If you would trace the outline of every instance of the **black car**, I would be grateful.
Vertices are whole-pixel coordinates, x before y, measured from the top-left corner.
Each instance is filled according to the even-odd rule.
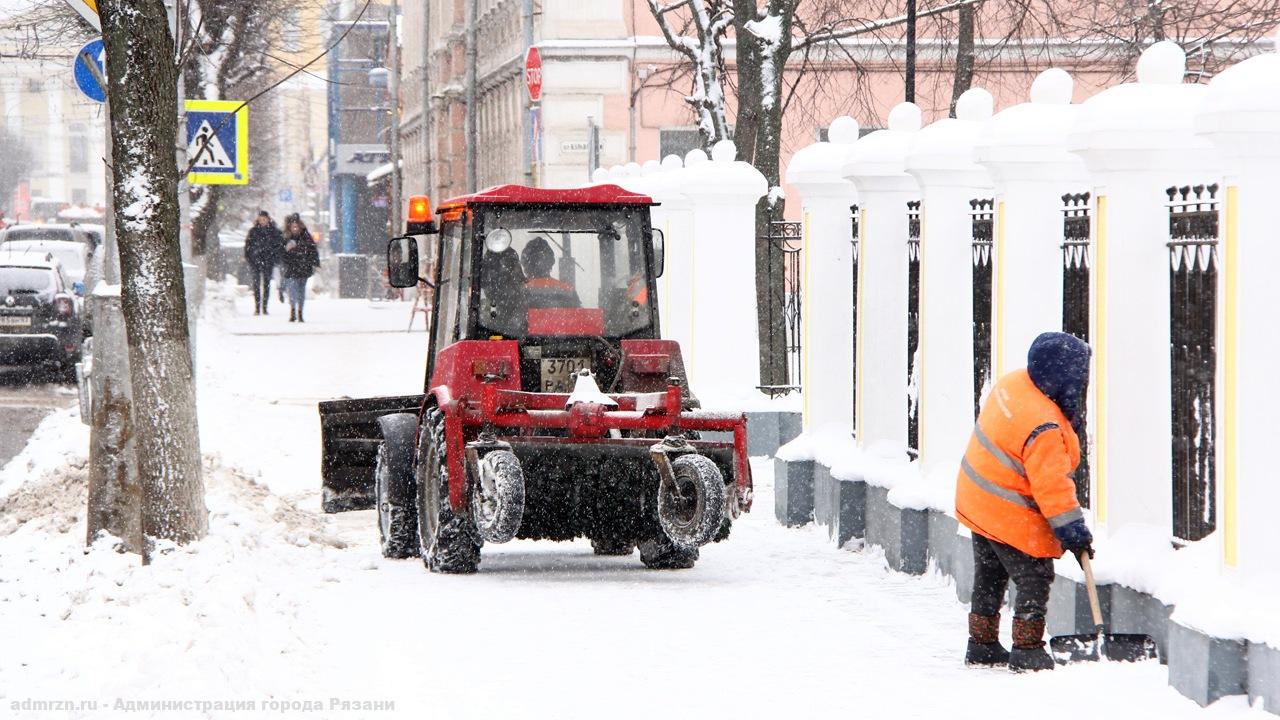
[[[83,337],[83,322],[71,287],[56,260],[49,257],[40,259],[6,260],[0,263],[0,365],[30,365],[52,362],[64,370],[70,370],[80,358],[80,350]]]

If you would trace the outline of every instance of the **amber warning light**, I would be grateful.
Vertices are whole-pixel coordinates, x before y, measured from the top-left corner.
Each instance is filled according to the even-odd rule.
[[[426,195],[417,195],[409,198],[408,204],[407,227],[407,233],[411,235],[420,234],[435,233],[435,224],[431,209],[430,200]]]

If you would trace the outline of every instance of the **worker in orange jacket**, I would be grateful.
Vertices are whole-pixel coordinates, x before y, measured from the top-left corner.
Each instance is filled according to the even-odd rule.
[[[1016,671],[1052,670],[1054,662],[1045,650],[1043,636],[1050,588],[1054,575],[1053,561],[1067,551],[1092,553],[1092,535],[1085,523],[1071,475],[1079,464],[1081,451],[1078,430],[1083,422],[1091,350],[1085,342],[1066,333],[1050,332],[1038,336],[1029,350],[1027,368],[1008,373],[994,385],[981,411],[961,465],[956,490],[956,518],[972,531],[974,574],[966,663],[972,665],[1004,665]],[[1011,652],[998,642],[999,612],[1011,578],[1016,587]]]

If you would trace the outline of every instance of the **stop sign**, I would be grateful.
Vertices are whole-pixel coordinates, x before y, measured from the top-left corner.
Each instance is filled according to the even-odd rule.
[[[542,62],[539,50],[535,47],[530,47],[526,53],[524,70],[525,80],[530,99],[533,103],[540,101],[543,83],[542,78]]]

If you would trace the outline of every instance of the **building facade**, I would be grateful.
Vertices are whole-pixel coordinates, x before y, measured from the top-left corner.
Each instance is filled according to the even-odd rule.
[[[367,179],[370,173],[390,161],[389,135],[394,104],[390,96],[387,62],[389,30],[387,5],[370,4],[358,20],[358,11],[350,10],[330,23],[329,44],[335,45],[329,55],[327,108],[328,122],[329,217],[330,247],[337,252],[371,254],[380,253],[387,235],[389,198],[382,183],[371,186]]]
[[[105,121],[104,106],[87,98],[78,89],[73,78],[73,57],[81,44],[43,45],[35,56],[22,57],[20,39],[7,37],[7,31],[0,31],[0,54],[4,55],[3,70],[0,74],[0,124],[31,156],[30,168],[11,197],[0,197],[0,208],[10,220],[29,218],[33,206],[45,200],[77,206],[100,207],[105,203]]]

